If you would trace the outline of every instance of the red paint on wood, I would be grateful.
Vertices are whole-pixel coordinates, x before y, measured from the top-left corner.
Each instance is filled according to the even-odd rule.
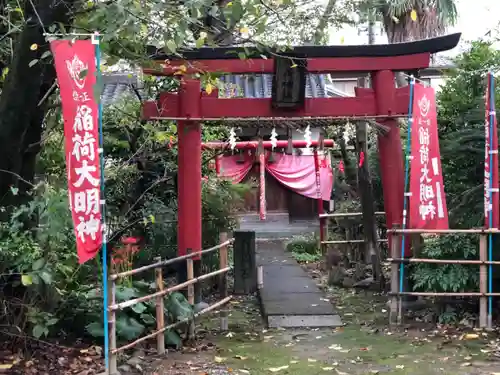
[[[192,252],[201,252],[202,240],[202,212],[201,189],[202,185],[201,162],[201,124],[196,121],[178,121],[178,256],[185,255],[190,248]],[[198,80],[186,80],[181,82],[181,88],[178,98],[179,111],[186,116],[195,117],[199,116],[201,94],[200,89],[200,84]]]
[[[384,202],[386,215],[386,224],[388,228],[392,228],[394,224],[402,225],[403,215],[404,183],[404,164],[399,124],[396,119],[384,119],[379,122],[390,128],[389,133],[382,135],[378,135],[378,143],[383,189]],[[397,106],[396,103],[397,99],[405,96],[399,95],[395,85],[394,73],[388,70],[376,72],[373,75],[373,87],[376,94],[377,102],[377,112],[382,115],[392,113]],[[405,241],[408,246],[405,250],[405,254],[410,255],[410,251],[409,247],[410,241]],[[406,105],[409,106],[409,98]],[[391,237],[389,237],[389,244],[391,241]]]
[[[311,58],[307,59],[307,71],[310,73],[327,73],[343,71],[344,72],[366,72],[386,69],[396,71],[411,70],[427,68],[429,65],[430,57],[429,53],[416,54],[392,57],[345,57]],[[160,76],[166,76],[186,74],[191,74],[203,72],[220,72],[236,74],[262,73],[269,74],[274,73],[274,59],[250,59],[246,60],[236,59],[229,59],[225,60],[195,60],[185,61],[183,60],[163,62],[159,68],[146,68],[142,70],[146,74]]]
[[[320,215],[324,213],[323,206],[323,202],[321,190],[320,179],[320,167],[318,153],[316,149],[314,151],[314,159],[316,179],[317,194],[318,214]],[[319,219],[320,229],[320,242],[324,242],[324,220]]]
[[[270,98],[260,99],[231,99],[217,98],[205,96],[201,97],[201,107],[199,117],[192,117],[198,119],[245,118],[270,118],[281,117],[285,118],[312,117],[334,117],[343,118],[359,116],[374,117],[378,115],[397,116],[406,115],[408,111],[409,93],[407,88],[396,89],[391,100],[391,106],[383,113],[378,113],[376,105],[375,95],[373,89],[357,90],[359,97],[349,98],[307,98],[304,109],[296,111],[280,111],[272,108]],[[142,115],[145,120],[168,118],[174,119],[183,118],[180,111],[178,94],[166,93],[161,95],[158,102],[148,101],[143,104]]]
[[[240,150],[257,149],[260,142],[264,149],[271,149],[272,147],[271,141],[249,141],[247,142],[236,142],[235,149]],[[202,144],[202,149],[229,149],[230,147],[229,142],[206,142]],[[307,141],[303,140],[293,140],[291,145],[295,148],[305,148],[307,145]],[[286,148],[289,142],[286,140],[280,140],[276,142],[276,148]],[[334,140],[327,139],[323,141],[323,146],[328,148],[335,146]],[[318,147],[320,143],[317,141],[311,141],[310,147]]]

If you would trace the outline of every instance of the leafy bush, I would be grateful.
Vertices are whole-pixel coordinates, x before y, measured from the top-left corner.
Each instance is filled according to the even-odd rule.
[[[294,257],[298,262],[302,262],[306,263],[318,261],[321,257],[321,251],[318,245],[318,239],[314,233],[309,235],[294,236],[293,238],[286,242],[285,246],[286,250],[292,253]]]
[[[445,265],[441,264],[416,264],[411,275],[416,289],[427,291],[444,292],[454,292],[475,290],[478,288],[479,276],[477,266],[472,266],[452,264]],[[468,235],[455,234],[446,236],[434,237],[427,237],[422,254],[424,258],[441,259],[477,259],[478,255],[478,238]]]

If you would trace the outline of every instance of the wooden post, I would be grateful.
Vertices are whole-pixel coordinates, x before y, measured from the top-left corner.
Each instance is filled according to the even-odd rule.
[[[254,231],[235,231],[234,234],[234,271],[234,293],[247,295],[256,292],[257,288],[256,248],[255,233]]]
[[[118,375],[117,357],[117,353],[113,353],[117,346],[116,341],[116,313],[114,309],[109,312],[109,328],[110,326],[109,335],[109,341],[110,339],[109,348],[109,375]],[[115,305],[116,303],[116,280],[111,280],[110,306]]]
[[[395,293],[399,292],[399,265],[396,263],[391,263],[391,292]],[[396,295],[392,295],[390,305],[390,324],[395,324],[397,321],[397,317],[399,308],[400,298]],[[395,259],[400,258],[400,236],[397,234],[391,234],[391,258]],[[396,229],[400,226],[397,224],[393,224],[393,228]]]
[[[263,287],[263,266],[261,265],[259,265],[257,269],[257,276],[258,290],[261,290]]]
[[[187,269],[187,281],[192,280],[194,277],[194,272],[193,259],[189,257],[186,261]],[[188,302],[192,305],[194,304],[194,284],[192,284],[188,286],[187,291]],[[191,254],[192,253],[192,249],[188,248],[187,250],[187,254]]]
[[[164,300],[162,296],[156,298],[156,312],[157,332],[163,329],[165,324],[164,319]],[[156,291],[160,292],[164,290],[164,286],[163,277],[162,267],[155,268],[156,286]],[[164,332],[157,335],[157,348],[158,354],[162,355],[165,354],[165,341]],[[161,257],[155,258],[155,262],[161,262]]]
[[[479,324],[481,328],[488,328],[488,297],[484,295],[480,297]],[[487,270],[488,266],[485,264],[480,264],[480,293],[487,293],[488,289],[488,277]],[[480,261],[486,262],[488,260],[487,249],[487,235],[481,234],[479,244],[479,251]]]
[[[193,258],[189,258],[186,260],[187,274],[187,281],[194,279],[194,262]],[[189,304],[194,305],[195,303],[195,284],[190,284],[187,289],[187,296]],[[195,324],[194,320],[189,322],[188,331],[188,339],[190,340],[194,339],[195,331]],[[191,254],[193,249],[189,248],[187,250],[187,254]]]
[[[219,276],[219,282],[220,296],[222,300],[228,296],[227,281],[228,275],[227,271]],[[228,251],[227,246],[220,247],[219,260],[219,269],[223,269],[228,267]],[[228,331],[228,312],[225,306],[222,306],[220,313],[220,331]],[[223,243],[227,241],[227,233],[223,232],[220,235],[220,243]]]

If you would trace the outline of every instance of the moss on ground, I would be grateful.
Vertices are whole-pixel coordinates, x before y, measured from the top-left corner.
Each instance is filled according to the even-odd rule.
[[[213,341],[219,349],[212,361],[226,366],[228,373],[260,375],[273,373],[295,375],[337,374],[342,375],[388,374],[400,375],[405,374],[424,375],[441,374],[460,375],[500,373],[500,366],[486,360],[485,347],[488,340],[487,334],[470,335],[470,340],[460,339],[460,335],[438,334],[434,331],[412,330],[392,331],[382,323],[387,323],[387,312],[385,308],[385,299],[372,295],[357,295],[337,289],[332,295],[339,307],[339,312],[347,326],[336,329],[265,330],[261,323],[255,301],[243,301],[234,305],[230,318],[230,333],[216,337]],[[210,328],[219,320],[215,317],[205,323]]]

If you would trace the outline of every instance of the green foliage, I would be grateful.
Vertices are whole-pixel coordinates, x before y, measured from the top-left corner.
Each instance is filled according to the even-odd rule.
[[[485,89],[485,76],[488,69],[497,70],[500,66],[500,52],[492,48],[488,43],[480,42],[473,42],[469,49],[456,58],[457,71],[450,72],[446,82],[438,96],[439,131],[442,147],[443,172],[446,186],[447,200],[450,210],[452,226],[467,227],[482,225],[483,216],[484,153]],[[500,104],[500,91],[497,85],[496,90],[497,105]]]
[[[291,252],[293,256],[298,262],[302,263],[306,263],[318,261],[321,257],[321,251],[318,246],[318,238],[314,233],[307,235],[294,236],[284,244],[287,251]]]
[[[412,274],[415,288],[419,290],[441,292],[454,292],[475,290],[478,286],[478,278],[479,274],[476,266],[468,266],[453,264],[444,265],[440,264],[419,264],[414,266]],[[478,255],[478,239],[469,235],[464,235],[457,234],[437,237],[427,237],[425,241],[422,257],[436,259],[477,259]]]
[[[0,300],[4,307],[0,320],[14,329],[38,337],[54,335],[70,326],[72,334],[98,336],[102,334],[102,295],[99,287],[101,271],[97,261],[79,265],[76,254],[74,231],[68,204],[62,130],[51,126],[36,168],[43,182],[33,188],[29,202],[8,213],[3,209],[9,220],[0,222],[0,286]],[[134,267],[151,263],[154,257],[171,258],[177,255],[177,191],[175,182],[177,174],[177,153],[175,147],[168,147],[171,138],[177,139],[177,128],[171,121],[154,125],[140,123],[138,102],[119,103],[105,111],[105,134],[107,223],[110,230],[110,249],[118,244],[121,236],[136,235],[144,238],[144,246],[134,259]],[[203,247],[209,247],[218,243],[220,231],[230,230],[235,226],[234,213],[248,187],[217,180],[207,165],[213,154],[205,152],[203,156],[205,178],[202,191]],[[137,338],[155,325],[155,308],[152,302],[137,305],[119,312],[117,316],[118,337],[122,340]],[[117,296],[118,302],[149,294],[152,290],[148,282],[139,283],[135,281],[131,287],[120,286]],[[166,309],[172,320],[187,314],[186,300],[166,298]],[[223,129],[214,125],[203,135],[205,139],[223,138]],[[180,338],[177,333],[171,331],[167,335],[168,343],[178,346]],[[204,257],[205,267],[211,269],[219,262],[216,258]],[[55,116],[51,121],[57,122],[60,118]],[[17,189],[12,189],[11,194],[18,194]],[[182,314],[178,306],[185,306]]]

